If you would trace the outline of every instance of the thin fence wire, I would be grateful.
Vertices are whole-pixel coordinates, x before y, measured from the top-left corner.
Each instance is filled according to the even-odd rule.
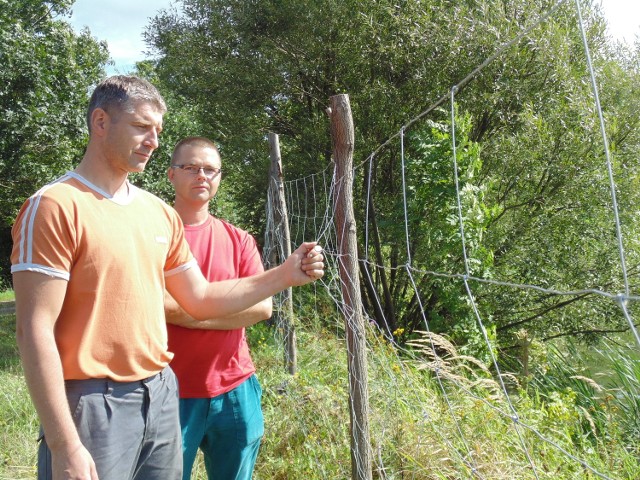
[[[497,346],[489,333],[474,292],[481,287],[502,288],[520,292],[541,294],[549,297],[600,298],[619,307],[638,345],[640,340],[627,305],[640,299],[630,292],[618,206],[615,194],[616,188],[594,70],[584,29],[579,0],[575,2],[577,19],[584,44],[597,114],[599,119],[612,199],[612,211],[625,293],[611,292],[598,288],[562,289],[529,283],[473,275],[467,249],[463,192],[460,184],[456,132],[456,100],[461,88],[483,74],[484,70],[542,24],[550,20],[561,5],[569,0],[561,0],[529,27],[503,45],[427,109],[405,123],[396,134],[380,145],[354,170],[365,177],[363,232],[364,242],[360,260],[361,274],[370,285],[382,275],[406,275],[408,279],[406,297],[413,296],[418,307],[422,326],[422,341],[404,346],[397,342],[398,332],[391,330],[395,320],[386,316],[383,299],[374,290],[370,307],[382,317],[383,326],[372,317],[367,318],[367,341],[371,352],[384,352],[394,360],[389,362],[376,355],[370,355],[371,372],[385,378],[385,384],[395,386],[393,391],[379,397],[372,395],[371,445],[376,470],[380,478],[397,478],[385,456],[390,428],[382,419],[385,402],[401,403],[410,399],[424,408],[409,413],[413,423],[432,432],[443,447],[447,466],[457,478],[551,478],[545,468],[544,452],[549,449],[564,457],[574,471],[603,479],[617,478],[602,472],[602,465],[592,465],[573,450],[571,441],[558,430],[538,427],[539,419],[523,416],[514,393],[517,381],[511,373],[503,372],[495,353]],[[448,100],[450,104],[451,162],[463,272],[432,270],[416,263],[412,249],[406,155],[407,130],[425,120]],[[323,244],[328,274],[320,283],[339,317],[350,318],[340,294],[342,283],[352,281],[337,274],[338,254],[332,203],[336,181],[332,164],[323,171],[306,177],[284,182],[289,211],[292,248],[311,237]],[[406,264],[391,267],[370,258],[370,244],[373,234],[369,221],[372,214],[372,199],[375,193],[374,164],[384,150],[397,148],[401,159],[403,223],[406,247]],[[417,277],[455,284],[463,288],[466,298],[459,300],[470,307],[489,356],[488,366],[459,352],[447,339],[432,332],[423,287]],[[475,402],[502,420],[514,452],[518,452],[509,464],[489,465],[493,452],[481,449],[477,431],[465,423],[465,402]],[[420,397],[426,385],[409,372],[417,365],[433,374],[426,382],[432,382],[442,399],[443,411],[433,412],[434,400]],[[417,460],[412,466],[412,478],[436,478],[428,473],[439,466],[421,465]],[[265,246],[265,256],[283,240],[276,236],[269,236],[269,244]],[[335,322],[335,331],[339,336],[348,327]],[[273,222],[268,206],[268,226],[277,232],[278,228]],[[398,452],[398,456],[410,457],[409,453]],[[470,370],[474,371],[471,380],[468,375]],[[279,307],[276,297],[276,313]]]

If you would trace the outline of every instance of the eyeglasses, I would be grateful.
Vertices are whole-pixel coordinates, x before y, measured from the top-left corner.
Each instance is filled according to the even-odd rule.
[[[198,175],[202,169],[203,174],[207,179],[211,180],[221,173],[221,168],[213,167],[202,167],[194,165],[172,165],[171,168],[177,168],[187,172],[192,175]]]

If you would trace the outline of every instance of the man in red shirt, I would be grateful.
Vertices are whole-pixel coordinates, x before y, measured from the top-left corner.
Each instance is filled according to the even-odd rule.
[[[202,450],[209,479],[251,479],[264,427],[261,405],[261,390],[249,352],[244,328],[271,317],[272,303],[269,298],[239,313],[203,321],[194,320],[168,297],[165,306],[168,324],[169,348],[175,355],[171,365],[179,380],[180,416],[183,439],[183,479],[189,479],[198,448]],[[210,201],[217,193],[221,175],[221,161],[218,149],[214,143],[204,137],[188,137],[179,142],[174,149],[168,175],[176,193],[174,207],[184,222],[185,236],[204,276],[210,281],[235,279],[263,273],[261,258],[254,238],[245,231],[211,215],[208,210]]]

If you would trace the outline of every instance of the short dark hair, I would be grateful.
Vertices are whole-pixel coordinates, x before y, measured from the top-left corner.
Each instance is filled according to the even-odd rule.
[[[214,150],[220,159],[220,153],[218,148],[216,144],[211,140],[205,137],[197,136],[189,136],[191,137],[186,137],[179,141],[174,147],[171,159],[171,164],[175,165],[176,158],[178,153],[181,148],[186,146],[202,148],[209,148]]]
[[[167,109],[164,100],[156,88],[151,83],[144,79],[134,76],[116,75],[103,80],[94,90],[91,97],[87,113],[87,124],[90,132],[91,130],[91,115],[96,108],[100,108],[112,115],[116,111],[125,111],[132,112],[137,102],[147,102],[152,103],[163,115]]]

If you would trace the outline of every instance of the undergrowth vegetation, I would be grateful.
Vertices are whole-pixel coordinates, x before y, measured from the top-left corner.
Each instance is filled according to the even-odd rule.
[[[34,407],[31,402],[23,376],[15,339],[15,315],[0,315],[0,480],[32,479],[36,477],[36,459],[38,423]]]
[[[9,301],[13,301],[14,299],[14,294],[13,290],[8,289],[6,290],[0,290],[0,302]]]
[[[444,479],[473,478],[472,468],[484,479],[535,479],[531,464],[535,465],[537,478],[555,479],[600,478],[575,459],[580,459],[607,478],[634,479],[640,476],[637,447],[640,377],[635,359],[616,348],[604,348],[591,354],[590,361],[611,366],[607,379],[593,379],[586,375],[593,373],[582,367],[590,360],[577,349],[547,349],[544,366],[534,373],[525,390],[518,378],[506,373],[502,379],[510,394],[508,402],[492,369],[475,359],[462,355],[445,338],[426,334],[401,348],[372,330],[368,332],[369,423],[375,479]],[[351,479],[347,361],[341,326],[298,325],[298,372],[293,376],[287,374],[275,327],[262,324],[251,328],[247,333],[263,390],[263,405],[266,427],[254,479]],[[1,480],[34,478],[38,422],[22,377],[15,341],[14,315],[0,315],[0,476]],[[194,480],[207,478],[200,456],[193,474]]]

